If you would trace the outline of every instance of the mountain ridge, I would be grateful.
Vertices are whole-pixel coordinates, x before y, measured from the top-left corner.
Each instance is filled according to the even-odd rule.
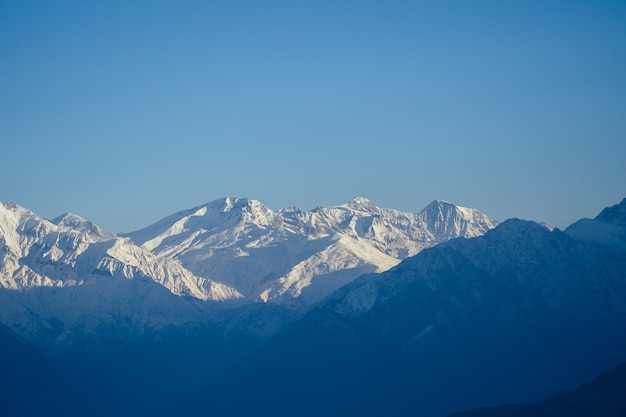
[[[273,211],[255,200],[226,197],[167,217],[143,229],[126,234],[139,245],[159,256],[169,256],[180,260],[183,265],[199,276],[210,276],[220,282],[237,289],[247,297],[265,302],[291,300],[300,296],[305,288],[310,296],[307,305],[319,300],[344,283],[363,273],[380,272],[417,253],[424,248],[460,236],[469,237],[478,236],[498,224],[478,211],[435,200],[423,210],[416,214],[381,208],[366,198],[358,197],[343,205],[326,207],[319,206],[309,212],[293,207]],[[263,253],[263,258],[279,256],[280,262],[267,264],[257,254]],[[333,266],[333,261],[341,251],[346,261]],[[319,277],[333,274],[332,282]],[[348,269],[352,271],[345,277],[340,272]]]
[[[62,343],[83,332],[97,332],[98,320],[108,321],[112,334],[124,315],[132,318],[136,326],[155,329],[170,325],[203,321],[209,310],[260,302],[280,303],[289,308],[303,310],[336,289],[363,274],[386,270],[399,263],[400,249],[409,254],[453,236],[447,232],[439,236],[430,232],[426,214],[414,214],[379,208],[366,198],[357,198],[341,206],[320,207],[308,212],[292,207],[274,211],[253,199],[227,197],[170,215],[146,228],[130,234],[109,233],[82,217],[68,212],[49,221],[14,203],[3,203],[0,210],[0,286],[15,293],[0,293],[5,300],[0,309],[1,319],[35,335],[51,334],[54,340]],[[496,224],[478,211],[459,209],[447,202],[446,214],[438,217],[437,222],[451,222],[452,233],[479,234]],[[477,214],[476,228],[461,226],[471,224],[474,218],[460,216],[460,212]],[[62,308],[68,302],[72,309]]]

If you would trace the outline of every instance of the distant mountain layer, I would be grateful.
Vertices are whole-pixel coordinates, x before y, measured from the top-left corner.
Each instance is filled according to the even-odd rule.
[[[482,408],[454,414],[449,417],[622,417],[626,416],[626,362],[604,373],[592,381],[574,390],[562,392],[552,396],[540,404],[512,404],[498,407]]]
[[[203,415],[207,403],[216,415],[324,415],[439,416],[482,405],[537,401],[555,392],[581,384],[626,358],[626,249],[621,245],[626,229],[619,220],[626,211],[626,202],[611,208],[613,215],[575,224],[567,231],[550,230],[536,223],[511,219],[475,239],[456,239],[424,250],[385,273],[365,275],[339,289],[291,326],[273,337],[253,356],[212,385],[185,401],[177,410],[188,416]]]
[[[5,416],[20,417],[47,416],[101,416],[99,401],[104,400],[82,383],[80,379],[60,367],[27,343],[5,326],[0,323],[0,347],[2,348],[0,356],[0,413]]]

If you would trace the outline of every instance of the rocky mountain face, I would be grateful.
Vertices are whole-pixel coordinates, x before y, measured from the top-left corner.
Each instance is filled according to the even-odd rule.
[[[130,240],[107,233],[92,223],[72,214],[63,215],[51,221],[40,218],[28,210],[13,204],[0,204],[0,242],[2,249],[0,260],[0,279],[3,287],[9,289],[24,289],[42,287],[59,288],[83,285],[104,276],[113,279],[145,279],[153,281],[168,289],[174,295],[189,296],[203,300],[224,300],[239,297],[238,293],[232,289],[192,274],[175,261],[157,257],[133,244]]]
[[[472,407],[517,402],[539,401],[558,390],[573,388],[626,359],[626,251],[622,245],[626,230],[620,219],[625,211],[624,202],[602,215],[562,231],[551,231],[536,223],[512,219],[474,239],[456,239],[425,250],[381,274],[365,275],[337,290],[290,327],[276,335],[244,363],[204,390],[204,399],[218,415],[294,415],[322,415],[441,416]],[[182,410],[185,415],[203,415],[199,404],[190,399]]]
[[[358,198],[345,205],[330,207],[319,207],[311,211],[304,211],[294,208],[272,211],[258,201],[234,198],[225,198],[193,209],[174,214],[144,229],[127,235],[136,243],[159,257],[174,258],[197,276],[208,277],[235,289],[249,299],[256,300],[293,303],[294,299],[307,307],[364,273],[381,272],[390,268],[406,257],[415,255],[423,249],[453,238],[479,236],[498,224],[475,209],[462,208],[442,201],[434,201],[422,211],[415,214],[380,208],[367,199]]]
[[[165,325],[180,324],[200,318],[200,309],[184,300],[191,299],[219,302],[242,297],[237,291],[222,284],[194,275],[175,260],[158,257],[134,244],[131,240],[107,233],[94,224],[74,215],[65,215],[51,221],[40,218],[30,211],[14,204],[0,204],[0,316],[2,321],[24,336],[35,339],[41,338],[54,340],[60,343],[71,342],[77,335],[86,333],[102,337],[103,328],[111,327],[110,333],[140,334],[142,328],[157,328]]]

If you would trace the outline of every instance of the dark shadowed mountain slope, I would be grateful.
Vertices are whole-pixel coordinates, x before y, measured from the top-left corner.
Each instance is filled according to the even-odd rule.
[[[45,416],[49,417],[92,416],[101,416],[99,402],[96,393],[73,375],[64,370],[16,335],[4,325],[0,324],[0,415],[15,417],[34,417]]]
[[[619,204],[606,208],[597,216],[595,220],[620,226],[626,227],[626,198],[624,198]]]
[[[550,397],[541,404],[512,404],[504,406],[487,408],[481,408],[455,414],[450,417],[622,417],[626,416],[626,362],[604,373],[592,381],[574,390],[562,392]]]
[[[443,416],[452,412],[482,405],[495,405],[511,402],[538,401],[556,391],[573,388],[626,358],[626,254],[621,247],[578,239],[558,230],[552,232],[533,222],[509,220],[481,237],[455,240],[425,250],[385,273],[364,276],[341,288],[290,328],[272,338],[261,350],[222,379],[179,407],[184,415],[302,415]]]

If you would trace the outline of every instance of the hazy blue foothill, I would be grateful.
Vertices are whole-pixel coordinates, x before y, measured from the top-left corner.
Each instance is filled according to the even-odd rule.
[[[622,363],[597,377],[592,381],[574,389],[557,393],[540,403],[532,404],[511,404],[498,407],[485,407],[454,414],[450,417],[601,417],[623,417],[626,413],[626,363]]]
[[[101,405],[108,400],[85,381],[83,373],[77,373],[50,359],[47,354],[30,345],[4,325],[0,323],[0,411],[4,416],[25,417],[48,416],[105,416],[101,412]]]

